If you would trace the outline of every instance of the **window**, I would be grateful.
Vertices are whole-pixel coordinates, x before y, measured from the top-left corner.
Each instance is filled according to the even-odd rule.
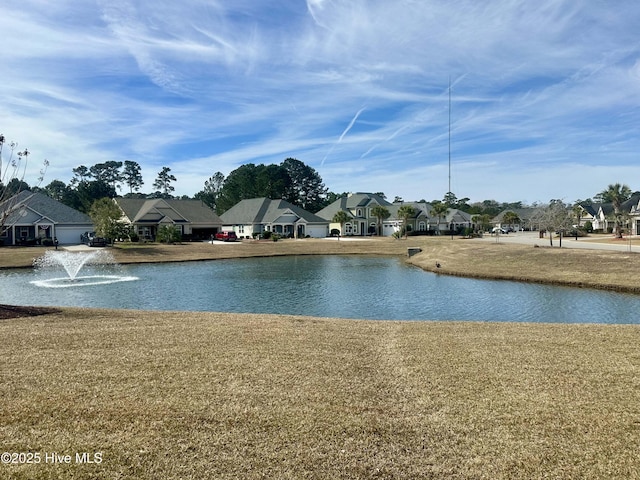
[[[142,238],[147,240],[152,239],[152,235],[150,227],[139,227],[138,232],[139,236]]]
[[[238,233],[244,234],[244,225],[239,225],[238,228]]]

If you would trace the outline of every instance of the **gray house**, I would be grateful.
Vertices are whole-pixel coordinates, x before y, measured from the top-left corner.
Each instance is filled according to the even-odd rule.
[[[0,205],[0,217],[2,225],[0,229],[0,242],[5,245],[41,244],[46,238],[52,241],[55,237],[60,244],[75,244],[80,243],[80,235],[95,228],[89,216],[59,202],[46,195],[25,190],[10,198]]]
[[[132,226],[141,239],[154,240],[157,234],[158,228],[163,225],[171,226],[180,230],[181,234],[195,240],[205,240],[221,230],[222,224],[220,217],[209,207],[200,200],[155,199],[117,198],[113,200],[123,212],[122,221]]]
[[[284,200],[273,200],[262,197],[261,198],[247,199],[241,201],[221,215],[224,230],[233,230],[239,238],[250,238],[255,234],[259,234],[266,231],[297,238],[309,237],[320,238],[328,236],[329,232],[329,222],[322,218]]]
[[[344,226],[344,232],[341,232],[342,235],[352,235],[361,236],[368,235],[375,232],[378,219],[373,215],[372,210],[375,206],[382,206],[386,208],[391,212],[393,205],[381,196],[373,193],[361,193],[352,193],[346,196],[340,198],[318,212],[317,215],[330,223],[330,228],[340,230],[343,228],[340,224],[333,222],[333,218],[338,211],[344,211],[350,219]],[[383,235],[392,235],[392,226],[383,229]]]

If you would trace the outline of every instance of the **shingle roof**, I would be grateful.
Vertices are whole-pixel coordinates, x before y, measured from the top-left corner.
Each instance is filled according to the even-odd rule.
[[[226,225],[238,225],[261,224],[270,223],[274,221],[286,211],[291,211],[299,218],[308,223],[326,223],[325,219],[309,212],[282,199],[276,200],[260,197],[262,198],[246,199],[241,201],[221,215],[222,222]]]
[[[384,206],[388,208],[392,207],[392,204],[380,196],[372,193],[355,193],[339,198],[328,206],[316,213],[316,215],[326,220],[331,221],[337,212],[341,210],[349,213],[350,210],[354,210],[359,207],[366,207],[372,204]]]
[[[0,211],[11,210],[15,212],[8,218],[7,223],[13,223],[17,218],[18,212],[21,207],[26,207],[41,216],[50,220],[55,224],[67,224],[90,225],[92,224],[91,218],[87,215],[72,208],[42,193],[25,190],[10,198],[0,205]]]
[[[158,222],[164,219],[169,219],[176,223],[206,223],[218,225],[222,223],[220,217],[209,207],[199,200],[156,199],[118,198],[114,200],[122,210],[127,218],[133,223],[143,222],[152,223]]]
[[[430,212],[431,206],[430,204],[423,202],[395,202],[389,207],[387,207],[391,215],[390,218],[399,219],[398,210],[403,206],[411,206],[415,211],[415,215],[411,218],[417,218],[421,216],[428,217]]]
[[[507,209],[501,212],[497,215],[490,221],[493,223],[498,223],[502,222],[504,215],[508,212],[512,212],[518,215],[519,218],[523,221],[527,221],[535,217],[542,209],[538,207],[522,207],[524,208]]]

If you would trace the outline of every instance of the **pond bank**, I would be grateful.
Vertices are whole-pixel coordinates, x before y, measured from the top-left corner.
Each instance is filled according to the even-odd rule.
[[[640,265],[640,254],[616,251],[558,248],[510,243],[497,243],[467,239],[444,237],[409,237],[408,239],[368,238],[362,240],[354,238],[340,240],[326,239],[281,240],[277,242],[261,242],[249,241],[226,243],[189,243],[174,245],[146,244],[118,244],[113,248],[108,248],[119,263],[135,263],[189,261],[268,256],[291,255],[392,255],[406,257],[408,248],[420,248],[422,252],[409,258],[408,262],[426,270],[443,274],[481,278],[533,282],[604,289],[625,292],[640,293],[640,286],[636,280]],[[31,267],[34,259],[44,254],[46,247],[9,247],[0,249],[0,268]]]

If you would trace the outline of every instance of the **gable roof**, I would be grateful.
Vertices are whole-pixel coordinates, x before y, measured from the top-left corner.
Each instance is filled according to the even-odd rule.
[[[10,224],[17,223],[23,216],[21,213],[23,209],[31,211],[36,219],[32,219],[34,224],[42,220],[45,220],[55,224],[65,224],[92,225],[93,223],[89,216],[62,203],[42,193],[24,190],[0,204],[0,212],[10,212],[6,220],[6,224]]]
[[[377,205],[384,206],[388,208],[394,205],[378,195],[371,193],[353,193],[338,199],[323,209],[316,213],[316,215],[324,219],[331,221],[337,212],[342,210],[353,216],[351,212],[357,209]]]
[[[190,223],[206,223],[220,225],[221,221],[220,217],[209,207],[199,200],[159,199],[116,198],[115,201],[120,208],[131,223],[151,223],[170,222],[179,224]]]
[[[416,219],[422,216],[422,217],[429,218],[429,213],[431,205],[427,203],[423,202],[395,202],[387,207],[390,214],[390,217],[385,221],[396,221],[401,218],[398,213],[399,209],[403,206],[409,206],[413,208],[415,213],[409,218]]]
[[[288,212],[292,213],[297,217],[308,223],[328,223],[325,219],[317,215],[311,213],[282,199],[277,200],[273,200],[264,197],[249,199],[242,200],[220,216],[224,225],[235,225],[266,224],[274,222],[280,217]]]
[[[579,204],[587,214],[593,217],[595,217],[598,213],[599,208],[600,204],[588,203],[583,202]]]
[[[513,212],[519,217],[522,222],[526,222],[532,219],[538,215],[543,209],[540,207],[523,207],[521,208],[512,208],[504,210],[494,217],[491,221],[493,223],[502,223],[504,216],[507,212]]]

